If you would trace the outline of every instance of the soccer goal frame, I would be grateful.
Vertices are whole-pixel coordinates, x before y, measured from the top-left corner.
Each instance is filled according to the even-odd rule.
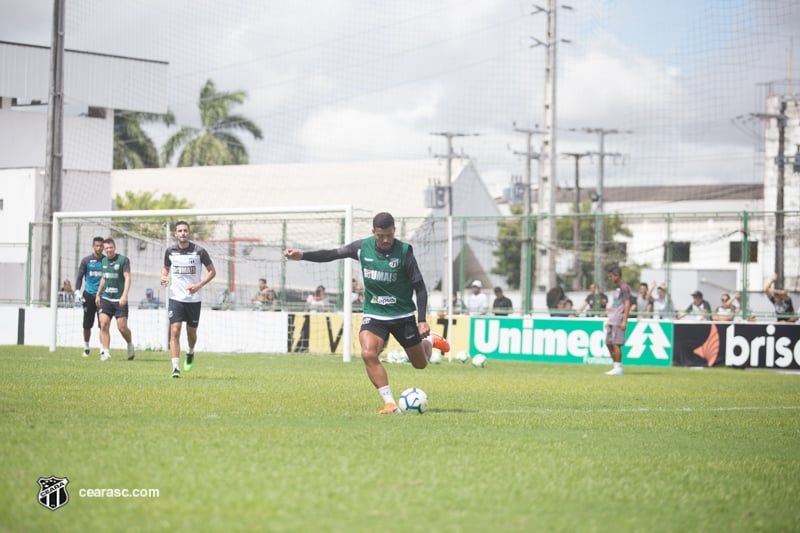
[[[59,273],[61,265],[61,240],[64,223],[92,220],[104,221],[123,218],[128,220],[160,218],[178,220],[199,217],[208,217],[278,215],[299,215],[308,214],[308,221],[313,223],[315,215],[323,214],[332,215],[340,214],[344,221],[340,245],[351,242],[353,230],[353,209],[351,205],[327,205],[323,206],[303,206],[275,208],[183,209],[155,210],[59,212],[53,214],[51,255],[52,273],[50,283],[49,314],[50,318],[49,345],[50,352],[55,352],[58,335]],[[343,324],[342,339],[343,362],[350,362],[352,358],[352,303],[353,297],[351,283],[343,283]],[[343,261],[344,280],[351,280],[353,275],[352,261]],[[173,237],[167,227],[165,238],[168,242]]]

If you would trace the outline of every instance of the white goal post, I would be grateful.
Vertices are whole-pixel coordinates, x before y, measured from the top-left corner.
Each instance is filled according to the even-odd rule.
[[[294,268],[289,272],[291,279],[287,279],[287,260],[282,255],[282,246],[307,250],[339,247],[353,240],[353,208],[348,205],[330,205],[275,208],[195,209],[65,212],[53,213],[51,259],[53,267],[50,283],[49,313],[50,317],[49,346],[51,352],[56,350],[59,332],[59,307],[64,307],[63,296],[59,294],[62,274],[74,273],[81,256],[90,254],[92,236],[114,237],[121,254],[120,239],[137,256],[138,268],[146,270],[146,282],[156,286],[166,246],[173,242],[174,222],[187,219],[192,225],[192,241],[213,249],[211,253],[219,280],[222,270],[231,285],[245,275],[250,283],[263,276],[263,271],[271,269],[269,276],[279,280],[280,286],[292,288],[293,301],[287,302],[286,291],[281,294],[282,311],[302,310],[301,297],[325,280],[338,294],[336,311],[341,311],[343,323],[341,334],[343,362],[350,362],[352,356],[353,266],[351,261],[334,262],[328,265],[305,263],[301,269]],[[240,308],[247,305],[252,309],[249,297],[238,294]],[[135,307],[136,294],[129,295],[129,307]],[[166,330],[159,341],[168,338]],[[204,294],[204,301],[214,296]]]

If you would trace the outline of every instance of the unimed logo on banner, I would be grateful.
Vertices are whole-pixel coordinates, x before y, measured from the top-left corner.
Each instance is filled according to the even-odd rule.
[[[569,363],[606,364],[610,362],[609,353],[605,345],[605,334],[602,320],[509,318],[471,318],[470,353],[482,353],[488,357],[498,359]],[[633,365],[670,366],[672,357],[672,323],[641,321],[630,323],[628,330],[628,337],[623,354],[625,362]]]
[[[623,351],[623,363],[632,365],[653,366],[670,366],[672,362],[673,338],[673,324],[669,322],[662,322],[647,320],[640,320],[628,323],[625,347]]]

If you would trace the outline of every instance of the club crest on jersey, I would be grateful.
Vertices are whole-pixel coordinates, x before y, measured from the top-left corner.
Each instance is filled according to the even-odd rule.
[[[399,266],[399,262],[400,262],[399,258],[392,258],[389,262],[389,266],[392,268],[396,268]]]
[[[66,477],[60,478],[51,475],[49,478],[39,478],[38,481],[40,488],[38,495],[38,500],[41,505],[53,511],[67,504],[69,500],[69,496],[67,492],[66,487],[69,481]]]

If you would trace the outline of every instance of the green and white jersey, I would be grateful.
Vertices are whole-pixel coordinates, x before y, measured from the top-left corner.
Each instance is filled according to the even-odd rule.
[[[363,240],[359,252],[359,257],[365,289],[364,316],[384,320],[391,320],[413,316],[416,309],[412,296],[412,281],[408,276],[406,261],[409,249],[409,244],[396,240],[391,250],[386,253],[376,250],[375,237],[370,237]]]
[[[396,239],[388,252],[377,250],[375,237],[371,237],[354,241],[340,248],[305,252],[302,259],[313,262],[327,262],[337,259],[348,258],[358,260],[361,268],[364,285],[364,317],[386,321],[405,318],[413,316],[416,309],[418,322],[426,321],[427,305],[427,293],[424,281],[415,257],[412,246]],[[412,294],[416,294],[416,305],[412,298]]]
[[[106,256],[102,260],[102,276],[104,280],[103,287],[100,297],[109,301],[119,302],[123,294],[125,286],[125,279],[123,274],[126,272],[130,273],[130,262],[128,258],[118,253],[111,261]]]

